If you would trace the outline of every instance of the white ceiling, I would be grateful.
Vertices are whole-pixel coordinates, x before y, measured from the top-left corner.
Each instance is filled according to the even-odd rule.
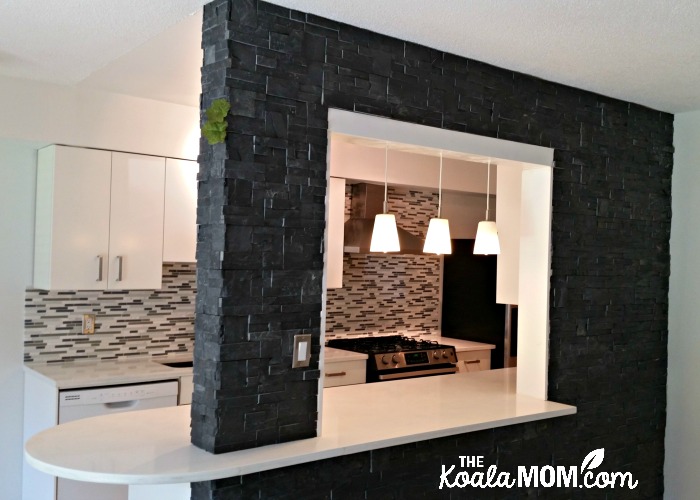
[[[700,3],[696,0],[525,0],[272,0],[277,4],[291,7],[499,66],[671,112],[700,109]],[[199,18],[189,16],[208,0],[0,0],[0,74],[65,84],[78,84],[89,87],[198,106],[199,71],[201,60]]]
[[[0,0],[0,75],[71,85],[82,83],[89,87],[198,106],[199,82],[199,69],[201,65],[201,8],[208,0]],[[180,67],[182,79],[174,77],[174,69]]]

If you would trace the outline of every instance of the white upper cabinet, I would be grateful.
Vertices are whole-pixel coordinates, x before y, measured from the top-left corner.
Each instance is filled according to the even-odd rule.
[[[79,289],[104,290],[107,286],[107,266],[109,239],[111,154],[105,151],[57,146],[50,146],[39,151],[38,158],[35,239],[34,287],[42,289]]]
[[[198,163],[193,161],[172,159],[168,158],[166,162],[163,259],[164,262],[196,262],[195,258],[197,231],[196,221],[197,199],[197,183]]]
[[[108,289],[161,289],[162,275],[163,227],[165,179],[165,158],[123,153],[112,153],[111,200]]]
[[[332,177],[329,179],[328,192],[328,214],[326,252],[326,286],[328,289],[337,288],[342,288],[343,266],[344,228],[345,188],[345,179]]]
[[[161,287],[162,269],[165,158],[61,146],[50,146],[39,151],[38,166],[34,280],[34,287],[42,289],[65,290],[143,289],[157,289]]]

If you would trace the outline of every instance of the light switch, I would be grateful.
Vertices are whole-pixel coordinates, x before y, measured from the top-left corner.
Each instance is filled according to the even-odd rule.
[[[293,355],[292,368],[308,367],[310,362],[310,352],[311,334],[294,335],[294,344]]]
[[[306,355],[308,347],[308,343],[305,341],[300,341],[298,345],[297,361],[303,361],[306,359]]]

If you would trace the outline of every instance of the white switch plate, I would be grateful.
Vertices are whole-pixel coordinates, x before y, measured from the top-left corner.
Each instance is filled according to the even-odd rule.
[[[95,334],[95,330],[96,314],[83,314],[82,325],[82,333],[87,335],[88,334]]]
[[[305,334],[301,335],[294,335],[294,342],[292,368],[308,367],[310,362],[311,355],[310,350],[311,338],[311,334]]]

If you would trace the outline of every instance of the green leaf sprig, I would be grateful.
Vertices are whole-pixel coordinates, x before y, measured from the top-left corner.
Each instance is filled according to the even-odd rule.
[[[210,145],[224,142],[226,135],[226,131],[228,123],[225,119],[230,109],[230,105],[228,101],[224,99],[215,99],[206,111],[207,120],[202,127],[201,131],[203,135],[207,140]]]

